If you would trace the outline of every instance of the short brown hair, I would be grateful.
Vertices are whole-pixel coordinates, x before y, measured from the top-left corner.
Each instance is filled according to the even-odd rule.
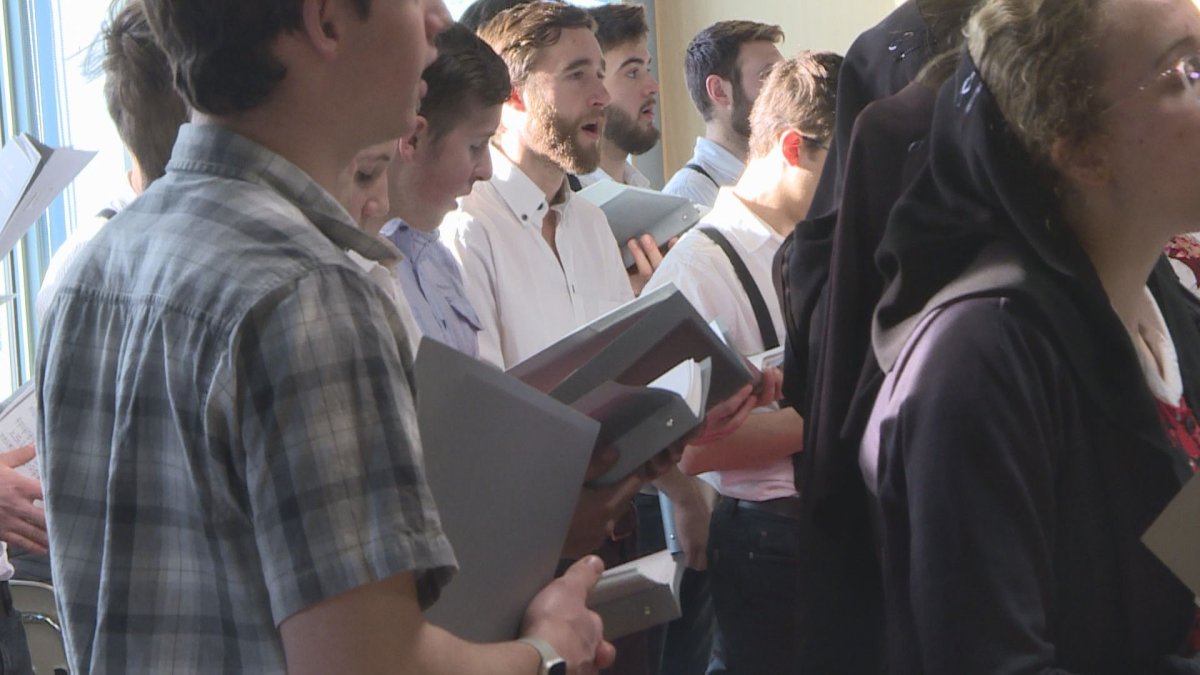
[[[253,109],[265,101],[277,83],[285,77],[286,69],[271,52],[278,35],[302,28],[302,0],[145,0],[146,13],[160,45],[172,64],[175,86],[192,107],[207,114],[224,115]],[[368,17],[371,0],[353,0],[362,18]]]
[[[813,143],[827,146],[833,133],[838,75],[844,57],[831,52],[804,51],[773,66],[753,107],[750,117],[750,155],[755,158],[767,155],[780,134],[790,129],[798,130]]]
[[[169,61],[154,39],[141,0],[129,0],[102,29],[100,45],[104,48],[99,71],[105,76],[104,91],[107,108],[122,141],[136,160],[143,179],[143,187],[163,176],[180,127],[188,118],[188,106],[173,88]]]
[[[504,103],[511,94],[511,85],[506,65],[487,43],[462,24],[454,24],[436,37],[438,57],[421,75],[428,88],[420,106],[420,113],[427,121],[431,136],[435,141],[451,129],[468,113],[472,106],[487,107]]]
[[[749,21],[735,20],[718,22],[701,31],[691,41],[687,47],[685,58],[685,76],[689,93],[697,109],[706,121],[711,119],[714,107],[707,94],[706,81],[709,75],[716,75],[731,82],[735,86],[741,86],[738,58],[742,44],[760,41],[779,43],[785,36],[780,26]]]
[[[1051,147],[1057,139],[1084,139],[1097,130],[1104,103],[1099,94],[1099,16],[1103,0],[991,0],[981,6],[968,22],[967,43],[972,59],[1013,133],[1037,161],[1048,167]]]
[[[644,6],[637,4],[610,4],[596,7],[588,10],[596,24],[596,37],[603,52],[614,47],[646,39],[649,33]]]
[[[513,86],[519,86],[524,84],[541,50],[557,43],[564,29],[583,28],[594,31],[595,23],[586,10],[555,0],[525,3],[511,8],[500,13],[479,28],[479,35],[502,57],[508,68]]]

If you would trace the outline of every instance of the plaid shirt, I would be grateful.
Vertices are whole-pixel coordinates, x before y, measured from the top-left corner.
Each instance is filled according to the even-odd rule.
[[[109,223],[68,271],[46,317],[37,364],[41,419],[37,440],[46,490],[53,569],[72,673],[282,673],[285,663],[277,625],[295,613],[333,595],[407,571],[416,571],[423,607],[434,601],[455,561],[424,480],[414,408],[412,357],[393,303],[347,256],[346,249],[385,263],[393,248],[359,231],[339,204],[292,163],[219,126],[184,126],[165,177]]]

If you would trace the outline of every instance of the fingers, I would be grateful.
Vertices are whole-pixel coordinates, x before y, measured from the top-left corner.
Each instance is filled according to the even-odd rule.
[[[569,587],[573,593],[579,594],[585,597],[595,586],[604,571],[604,563],[598,556],[588,555],[573,563],[560,580]]]
[[[8,478],[7,485],[11,489],[18,495],[28,502],[35,500],[44,499],[41,483],[34,479],[18,473],[15,473]]]
[[[619,454],[615,448],[611,446],[608,446],[594,450],[585,475],[585,482],[591,482],[605,473],[618,461]]]
[[[621,517],[629,506],[632,499],[638,493],[645,482],[639,472],[634,472],[621,481],[606,489],[611,490],[610,495],[606,502],[606,506],[611,518],[614,522]]]
[[[606,640],[602,640],[597,648],[595,656],[595,663],[598,669],[602,670],[611,666],[615,663],[616,655],[616,649],[614,645]]]
[[[663,257],[661,252],[657,244],[652,236],[648,234],[643,234],[639,240],[652,270],[656,270],[661,264]]]
[[[635,264],[636,274],[642,278],[647,279],[652,275],[654,268],[637,239],[631,239],[627,242],[627,246],[634,260]]]
[[[12,545],[37,553],[46,553],[48,548],[48,538],[45,527],[44,514],[40,519],[33,522],[26,521],[21,517],[8,517],[0,526],[0,538]]]
[[[0,453],[0,463],[11,468],[19,466],[32,460],[35,455],[35,447],[31,444]]]

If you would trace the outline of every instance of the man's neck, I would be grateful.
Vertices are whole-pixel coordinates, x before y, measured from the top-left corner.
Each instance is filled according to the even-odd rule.
[[[544,193],[548,202],[552,201],[561,191],[565,178],[564,169],[545,157],[529,149],[514,131],[507,131],[501,135],[497,144],[498,149],[530,178]]]
[[[328,129],[315,125],[299,110],[288,111],[285,115],[273,102],[267,102],[251,111],[225,116],[210,116],[194,111],[192,121],[197,124],[218,125],[245,137],[294,164],[330,194],[336,194],[339,175],[352,161],[357,151],[354,142],[344,142],[331,136]]]
[[[793,202],[782,185],[781,175],[773,163],[767,160],[751,161],[733,189],[734,193],[746,207],[773,230],[783,236],[787,236],[794,228],[798,221],[803,215],[797,216]]]
[[[748,140],[738,134],[726,124],[716,118],[706,123],[705,130],[705,138],[717,144],[735,156],[742,162],[746,162],[748,154]]]
[[[628,155],[625,151],[615,145],[613,141],[603,137],[600,147],[600,158],[599,167],[610,177],[617,182],[625,183],[625,165]]]

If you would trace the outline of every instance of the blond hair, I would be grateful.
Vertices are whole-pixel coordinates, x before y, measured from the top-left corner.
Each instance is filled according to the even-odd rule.
[[[833,133],[838,75],[843,59],[840,55],[829,52],[804,51],[773,66],[753,106],[750,116],[750,154],[752,158],[762,157],[770,152],[780,134],[792,129],[799,130],[807,138],[826,147]]]

